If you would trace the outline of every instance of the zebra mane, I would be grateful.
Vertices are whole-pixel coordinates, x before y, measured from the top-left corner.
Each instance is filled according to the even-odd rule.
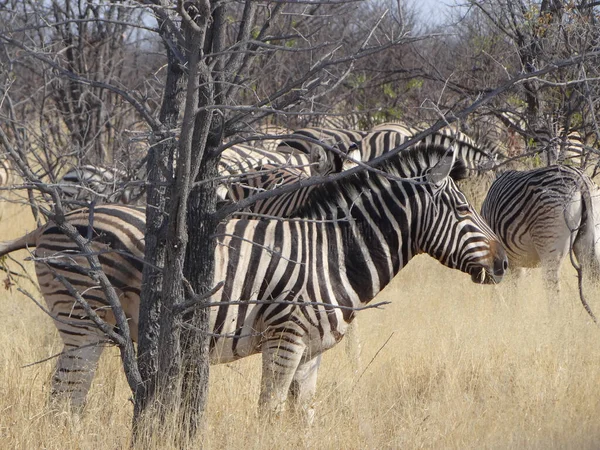
[[[376,179],[384,179],[384,175],[368,171],[361,171],[337,181],[317,186],[310,192],[308,201],[293,216],[298,217],[306,217],[332,210],[339,204],[340,197],[346,197],[346,195],[364,191],[364,187],[376,183]],[[442,146],[422,145],[418,144],[410,148],[402,151],[393,157],[375,165],[378,170],[399,178],[409,178],[417,181],[424,176],[445,156],[454,150]],[[456,181],[468,178],[468,170],[463,160],[456,158],[450,172],[449,177]]]

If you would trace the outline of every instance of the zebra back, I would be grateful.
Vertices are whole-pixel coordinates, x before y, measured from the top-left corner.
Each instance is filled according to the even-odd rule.
[[[479,148],[471,138],[462,133],[447,129],[442,129],[427,136],[416,145],[420,145],[430,148],[434,147],[455,148],[457,158],[463,161],[467,169],[476,174],[493,167],[496,157],[488,152]],[[384,130],[371,132],[360,142],[356,151],[352,152],[350,156],[356,156],[356,159],[364,162],[369,161],[381,156],[403,144],[413,136],[390,130]],[[343,169],[347,169],[356,164],[349,162]]]
[[[280,126],[269,124],[261,124],[254,132],[253,134],[260,137],[269,138],[267,139],[255,139],[249,138],[248,145],[255,147],[261,148],[270,152],[276,152],[279,145],[281,144],[282,140],[279,136],[292,134],[292,131],[286,128]]]
[[[270,164],[266,164],[257,168],[253,171],[240,176],[240,181],[230,184],[228,192],[228,198],[236,202],[247,198],[259,193],[269,191],[307,179],[309,176],[305,171],[294,168]],[[292,192],[281,194],[265,199],[256,202],[243,211],[258,215],[276,217],[290,217],[308,201],[308,197],[314,186],[309,186]]]
[[[383,131],[393,131],[399,133],[408,137],[411,137],[421,131],[420,129],[413,127],[406,123],[401,121],[395,121],[391,122],[386,122],[379,124],[375,126],[371,129],[372,132]]]
[[[294,168],[309,174],[316,171],[315,164],[311,161],[310,157],[302,152],[289,152],[285,153],[268,151],[262,148],[242,144],[238,144],[227,148],[222,152],[218,168],[220,176],[225,177],[234,177],[241,174],[254,171],[257,167],[261,167],[268,164],[289,168]]]

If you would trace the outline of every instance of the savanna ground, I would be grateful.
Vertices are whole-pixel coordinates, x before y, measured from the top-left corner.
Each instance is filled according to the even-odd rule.
[[[594,449],[600,447],[600,329],[591,323],[576,297],[574,272],[570,269],[563,271],[563,297],[548,306],[539,271],[534,271],[515,285],[509,282],[495,287],[474,285],[466,275],[445,268],[426,255],[413,260],[376,300],[393,302],[382,310],[369,310],[359,314],[362,368],[356,373],[342,345],[325,354],[320,373],[315,424],[308,429],[285,418],[270,424],[257,420],[256,411],[260,373],[260,357],[212,368],[207,432],[193,446],[212,449],[305,448],[343,449],[416,448],[460,449],[513,448],[540,449]],[[24,367],[59,352],[62,346],[50,319],[14,288],[0,293],[0,447],[8,449],[126,449],[130,443],[132,405],[116,349],[106,350],[84,414],[76,420],[65,412],[52,411],[47,404],[52,361]],[[0,240],[17,236],[34,226],[27,208],[9,204],[0,223]],[[153,444],[143,448],[174,448],[171,436],[153,436]],[[600,314],[600,295],[589,298],[593,308]]]

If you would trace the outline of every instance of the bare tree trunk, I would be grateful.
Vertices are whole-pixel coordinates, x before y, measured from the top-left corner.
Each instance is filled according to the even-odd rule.
[[[201,184],[202,188],[194,189],[191,194],[188,206],[188,222],[193,228],[193,232],[190,230],[184,269],[184,274],[195,293],[203,294],[207,292],[213,287],[215,242],[214,235],[217,224],[214,219],[214,213],[216,209],[216,186],[212,183]],[[205,408],[208,394],[209,366],[209,320],[210,308],[204,308],[200,303],[199,308],[183,317],[184,327],[182,331],[182,351],[183,355],[182,368],[185,377],[182,381],[182,396],[187,402],[187,423],[194,427],[202,423],[202,415]],[[197,181],[214,180],[217,174],[217,159],[213,158],[207,160],[200,170],[200,175]]]
[[[171,131],[177,127],[181,107],[184,101],[186,76],[176,55],[167,47],[168,61],[166,83],[159,119],[164,129],[162,135],[156,136],[156,141],[149,153],[147,162],[148,176],[145,245],[145,261],[141,294],[138,347],[138,364],[143,383],[135,394],[135,402],[133,424],[136,431],[141,418],[145,414],[155,398],[157,385],[159,336],[164,269],[165,265],[168,216],[165,212],[168,201],[168,184],[173,173],[173,156],[176,152],[177,142]],[[176,40],[164,30],[167,39]]]
[[[170,417],[181,430],[192,436],[202,416],[206,399],[208,380],[208,345],[207,341],[208,311],[201,310],[184,319],[191,321],[185,324],[178,307],[185,299],[185,279],[195,280],[188,286],[203,293],[211,289],[214,263],[214,244],[211,237],[214,233],[215,225],[212,216],[216,207],[216,191],[213,183],[201,184],[191,193],[201,165],[207,170],[203,175],[213,180],[216,176],[216,161],[210,159],[208,164],[202,164],[213,112],[202,107],[214,105],[214,87],[209,68],[202,59],[208,22],[210,17],[210,3],[205,0],[186,4],[187,10],[180,11],[184,19],[182,26],[186,42],[187,80],[184,115],[177,151],[177,170],[166,196],[156,185],[149,194],[148,201],[168,211],[168,220],[152,207],[148,208],[149,221],[147,231],[151,236],[146,248],[147,262],[163,270],[160,275],[155,268],[146,267],[143,275],[151,277],[144,285],[143,314],[139,321],[148,320],[154,325],[144,324],[140,352],[144,368],[145,390],[136,402],[136,419],[144,415],[158,413],[159,418]],[[155,153],[150,168],[154,180],[164,180],[155,166],[167,160],[168,143],[160,146],[162,154]],[[169,117],[176,118],[177,101],[169,107],[164,105],[174,101],[172,92],[165,92],[163,112],[172,108],[173,112]],[[194,224],[192,236],[193,250],[188,249],[188,226]],[[172,83],[181,79],[173,74]],[[176,84],[171,84],[171,88],[177,91]]]

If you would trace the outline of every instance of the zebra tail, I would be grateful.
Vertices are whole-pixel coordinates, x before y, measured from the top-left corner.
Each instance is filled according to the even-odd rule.
[[[586,179],[581,191],[582,197],[582,210],[581,223],[573,244],[573,248],[579,262],[588,268],[588,274],[591,272],[596,278],[600,273],[600,190],[591,180]]]
[[[38,237],[43,233],[43,227],[40,227],[35,230],[19,238],[10,241],[0,242],[0,257],[1,257],[14,251],[27,248],[32,248],[37,246]]]

